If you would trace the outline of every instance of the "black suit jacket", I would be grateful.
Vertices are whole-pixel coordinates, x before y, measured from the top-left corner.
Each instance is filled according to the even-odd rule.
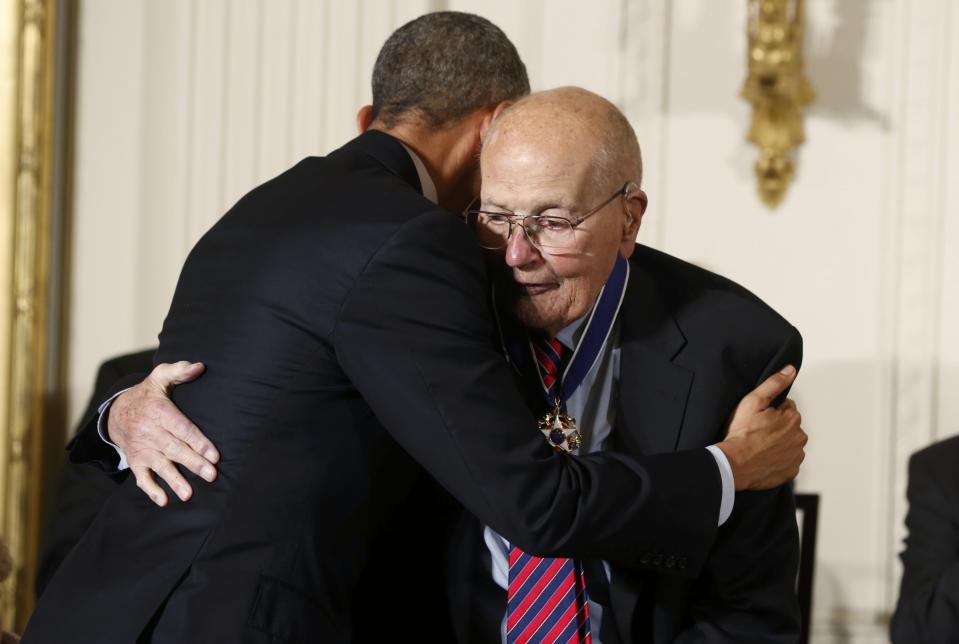
[[[123,479],[125,474],[108,477],[94,468],[70,462],[65,456],[61,469],[58,487],[51,506],[42,541],[35,586],[37,596],[41,595],[44,589],[60,564],[88,527],[106,499]],[[77,433],[97,415],[98,408],[117,381],[131,374],[141,374],[150,370],[152,366],[153,349],[118,356],[102,363],[97,371],[94,390],[79,424]]]
[[[904,566],[900,594],[891,627],[892,640],[897,644],[928,644],[959,641],[959,436],[935,444],[916,453],[910,458],[907,497],[910,505],[905,522],[909,532],[901,558]]]
[[[688,558],[690,575],[699,572],[715,533],[720,491],[712,457],[700,450],[638,458],[612,453],[574,459],[555,454],[531,428],[534,422],[492,337],[493,326],[487,303],[488,284],[481,252],[463,223],[421,196],[414,164],[398,140],[372,130],[324,158],[309,158],[245,196],[197,243],[184,265],[155,359],[168,362],[187,356],[208,365],[203,377],[175,389],[174,400],[221,450],[220,476],[211,486],[188,474],[196,490],[191,502],[158,509],[136,487],[132,476],[117,489],[48,585],[27,628],[24,642],[206,642],[349,641],[353,631],[350,604],[374,544],[403,522],[396,512],[413,488],[422,466],[473,513],[529,552],[603,558],[640,566],[646,553],[666,546]],[[89,427],[73,449],[77,459],[114,457]],[[398,578],[394,596],[408,623],[419,603]],[[404,576],[415,577],[417,560],[408,558]],[[680,517],[666,511],[675,503],[690,509]],[[654,521],[661,527],[655,534],[639,530]],[[625,504],[613,491],[631,491]]]
[[[408,497],[390,520],[390,525],[371,544],[368,561],[354,590],[352,600],[353,642],[382,642],[395,634],[394,626],[407,616],[407,610],[394,601],[400,593],[410,593],[428,604],[445,607],[441,562],[433,554],[445,546],[451,520],[459,515],[462,507],[422,471],[414,480]],[[52,504],[43,537],[35,588],[38,598],[63,560],[80,539],[109,497],[129,474],[129,470],[108,474],[86,463],[75,463],[65,457],[61,470],[58,488]],[[151,370],[156,347],[139,352],[119,356],[102,363],[97,372],[94,389],[75,435],[90,423],[97,423],[99,405],[122,389],[139,381]],[[452,626],[446,611],[441,609],[430,617],[430,630],[439,640],[452,641]],[[416,576],[396,583],[406,575],[409,560],[423,562]]]
[[[631,259],[631,275],[620,316],[621,373],[616,424],[607,449],[639,457],[699,449],[723,439],[726,422],[741,398],[767,377],[787,364],[800,365],[802,346],[798,331],[752,294],[728,280],[650,248],[638,245]],[[656,643],[691,642],[743,644],[750,642],[793,643],[799,638],[799,611],[794,589],[798,559],[798,534],[790,485],[768,492],[739,492],[731,518],[720,528],[705,565],[694,577],[683,574],[690,563],[681,548],[664,538],[641,554],[638,567],[613,563],[610,586],[590,592],[609,603],[603,624],[603,641]],[[460,642],[497,641],[506,594],[489,580],[489,554],[481,539],[479,523],[474,518],[460,525],[449,557],[451,606]],[[677,521],[695,511],[678,500],[663,515],[654,517],[635,534],[638,540],[661,534],[662,521]],[[615,502],[627,505],[634,499],[630,491],[613,491]],[[587,582],[592,589],[602,569],[594,565],[592,578],[587,567]],[[701,485],[690,477],[689,486]]]

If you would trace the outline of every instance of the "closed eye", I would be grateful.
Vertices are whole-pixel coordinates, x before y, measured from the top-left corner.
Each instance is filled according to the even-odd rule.
[[[485,223],[500,225],[500,223],[504,225],[510,223],[511,216],[504,213],[494,213],[481,211],[480,214]]]
[[[538,216],[533,219],[540,229],[547,231],[559,231],[569,229],[570,223],[567,219],[558,217],[542,216]]]

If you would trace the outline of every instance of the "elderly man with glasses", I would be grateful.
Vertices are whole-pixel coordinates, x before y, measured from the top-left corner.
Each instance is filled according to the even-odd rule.
[[[747,290],[723,278],[635,242],[646,206],[639,146],[627,119],[607,100],[578,88],[564,88],[525,97],[495,120],[483,143],[481,203],[465,216],[488,255],[504,352],[528,385],[527,397],[542,411],[539,427],[555,449],[584,454],[605,450],[647,456],[704,447],[712,451],[724,476],[731,476],[730,464],[715,443],[723,436],[724,422],[743,397],[767,376],[801,360],[801,337],[793,327]],[[720,528],[704,569],[692,578],[683,575],[685,543],[665,542],[642,557],[653,569],[639,573],[599,561],[541,559],[523,552],[477,519],[464,519],[453,547],[451,597],[462,641],[537,641],[551,632],[540,625],[542,615],[559,610],[552,597],[562,591],[568,566],[575,587],[586,584],[577,622],[589,621],[593,642],[796,642],[800,628],[794,585],[799,547],[791,489],[788,485],[767,492],[730,495],[721,504]],[[678,506],[672,512],[693,515],[696,508]],[[690,472],[689,485],[708,488]],[[632,493],[622,490],[622,503],[629,504]],[[655,522],[643,530],[656,534]]]

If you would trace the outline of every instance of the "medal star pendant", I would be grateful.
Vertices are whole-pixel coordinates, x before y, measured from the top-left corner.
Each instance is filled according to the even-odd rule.
[[[574,418],[562,412],[562,411],[558,400],[553,410],[547,412],[538,420],[538,427],[545,437],[547,441],[556,451],[569,453],[579,448],[581,444],[581,438]]]

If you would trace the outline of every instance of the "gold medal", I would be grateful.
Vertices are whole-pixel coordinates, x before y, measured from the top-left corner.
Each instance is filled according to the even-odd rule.
[[[573,417],[563,413],[559,399],[557,399],[554,407],[551,411],[547,411],[538,421],[538,428],[544,435],[547,441],[556,451],[569,453],[579,448],[581,444],[581,437],[576,425],[576,421]]]

